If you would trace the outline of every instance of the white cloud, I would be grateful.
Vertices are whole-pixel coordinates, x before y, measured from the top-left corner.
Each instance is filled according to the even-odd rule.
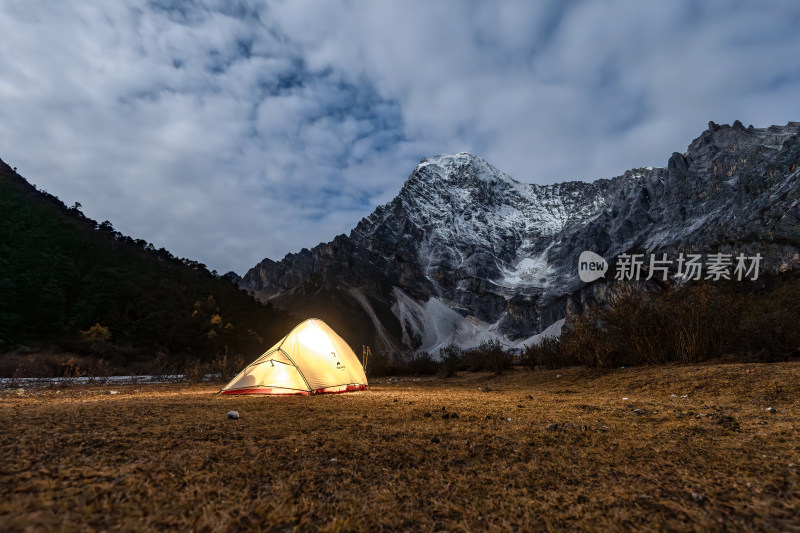
[[[643,5],[637,2],[382,2],[250,1],[73,3],[9,0],[0,7],[0,156],[39,186],[69,202],[80,201],[89,217],[111,220],[118,230],[219,269],[243,272],[266,255],[274,259],[348,231],[377,204],[393,198],[420,156],[471,150],[518,179],[548,184],[565,179],[611,177],[637,165],[664,165],[672,151],[682,151],[709,121],[766,125],[799,119],[799,9],[792,3],[747,4],[678,2]]]

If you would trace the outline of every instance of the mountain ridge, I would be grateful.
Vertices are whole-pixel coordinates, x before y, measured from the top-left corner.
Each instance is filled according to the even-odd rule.
[[[731,126],[712,123],[683,153],[674,152],[665,167],[638,167],[611,179],[543,185],[520,183],[475,155],[463,153],[424,158],[409,176],[397,196],[362,219],[350,233],[276,261],[265,259],[243,276],[238,283],[259,298],[302,314],[308,310],[334,318],[346,315],[367,327],[359,328],[339,318],[354,340],[396,352],[417,349],[435,352],[450,342],[466,347],[484,340],[499,339],[510,346],[518,345],[569,314],[603,299],[603,283],[587,286],[577,277],[577,255],[588,249],[610,258],[629,251],[670,252],[694,249],[707,253],[744,247],[764,253],[763,269],[777,271],[800,267],[800,221],[798,180],[800,122],[765,128],[746,128],[737,120]]]

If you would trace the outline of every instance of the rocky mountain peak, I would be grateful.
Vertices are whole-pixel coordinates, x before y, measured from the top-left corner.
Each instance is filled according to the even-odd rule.
[[[781,150],[786,142],[795,142],[800,128],[800,122],[789,122],[784,126],[773,125],[767,128],[756,128],[751,125],[746,127],[738,120],[731,125],[717,125],[713,121],[708,123],[708,129],[691,143],[686,154],[687,162],[704,163],[712,165],[697,170],[713,170],[713,164],[717,158],[729,159],[733,156],[754,151],[758,155]]]
[[[411,178],[429,178],[442,180],[447,183],[455,185],[462,185],[466,183],[473,183],[477,180],[488,182],[496,182],[500,181],[512,183],[518,183],[517,181],[495,168],[479,156],[466,152],[450,155],[444,154],[422,159],[412,173]]]
[[[603,300],[605,283],[584,284],[577,276],[576,261],[581,252],[589,249],[611,260],[621,253],[688,250],[704,253],[746,251],[764,256],[763,268],[776,271],[800,267],[800,122],[766,128],[745,127],[738,121],[729,126],[712,123],[683,153],[674,153],[665,167],[632,169],[615,178],[592,182],[569,182],[543,186],[518,182],[474,154],[464,153],[424,158],[409,176],[398,196],[360,221],[350,234],[278,261],[265,260],[245,275],[241,284],[262,298],[300,313],[309,312],[353,332],[350,342],[395,351],[417,349],[435,352],[450,342],[467,348],[489,338],[520,346],[574,310]]]

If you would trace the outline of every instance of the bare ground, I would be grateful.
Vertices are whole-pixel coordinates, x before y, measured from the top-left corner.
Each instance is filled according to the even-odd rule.
[[[150,385],[97,387],[0,392],[0,531],[295,530],[324,531],[434,530],[461,531],[555,530],[800,531],[800,363],[650,367],[599,372],[579,369],[537,372],[519,370],[500,376],[466,373],[452,379],[426,378],[376,379],[367,392],[309,397],[216,396],[213,385]],[[239,421],[225,418],[229,409],[241,413]]]

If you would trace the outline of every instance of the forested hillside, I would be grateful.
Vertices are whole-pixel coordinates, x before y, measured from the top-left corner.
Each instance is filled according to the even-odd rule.
[[[287,314],[257,302],[245,292],[196,261],[174,257],[169,251],[121,234],[107,221],[98,223],[82,214],[79,203],[69,208],[56,197],[37,189],[0,160],[0,353],[19,352],[31,348],[43,348],[110,359],[122,365],[159,358],[178,364],[185,361],[207,361],[220,356],[254,356],[287,332],[292,323]]]

